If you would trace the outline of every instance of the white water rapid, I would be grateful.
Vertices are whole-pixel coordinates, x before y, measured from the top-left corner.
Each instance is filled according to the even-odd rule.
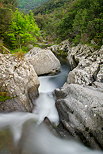
[[[59,122],[59,118],[58,113],[55,107],[55,98],[53,94],[54,89],[59,88],[63,85],[66,79],[68,73],[68,69],[64,66],[63,66],[62,70],[58,75],[52,76],[45,76],[39,77],[40,81],[40,86],[39,90],[40,94],[39,96],[34,103],[35,104],[35,108],[33,112],[34,113],[27,113],[17,112],[4,114],[0,114],[0,143],[3,143],[3,145],[0,145],[0,154],[103,154],[102,152],[90,150],[81,144],[71,140],[64,140],[57,137],[52,134],[46,127],[42,122],[46,116],[47,117],[48,117],[51,122],[55,123],[56,126]],[[6,135],[6,141],[4,140],[5,134],[6,132],[10,132],[10,136]],[[11,144],[12,139],[13,137],[13,143],[11,147]]]

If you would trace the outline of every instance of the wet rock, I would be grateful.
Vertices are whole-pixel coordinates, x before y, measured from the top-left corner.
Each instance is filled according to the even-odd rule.
[[[39,84],[38,78],[32,65],[24,59],[19,59],[14,56],[9,54],[5,55],[4,54],[0,54],[0,95],[1,95],[5,98],[9,98],[3,101],[1,99],[0,104],[0,112],[20,111],[32,111],[33,107],[33,99],[37,96],[38,92],[38,88]]]
[[[51,51],[52,50],[37,48],[38,47],[34,47],[33,49],[28,52],[25,56],[25,57],[30,63],[34,68],[37,74],[39,75],[46,74],[55,73],[60,70],[60,63],[59,61]]]

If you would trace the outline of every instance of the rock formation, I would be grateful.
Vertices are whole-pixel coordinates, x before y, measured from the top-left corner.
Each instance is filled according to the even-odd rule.
[[[79,44],[78,46],[70,48],[72,49],[68,51],[68,56],[67,58],[70,65],[73,70],[69,73],[68,78],[68,83],[75,83],[79,84],[90,85],[95,81],[96,81],[96,80],[101,82],[103,79],[103,48],[100,48],[102,49],[96,51],[92,48],[87,46],[88,45],[83,45]]]
[[[33,99],[37,96],[38,92],[39,83],[38,78],[32,65],[24,59],[18,59],[17,57],[10,54],[0,54],[0,95],[7,97],[8,99],[4,101],[0,101],[0,112],[21,111],[32,111],[33,107]]]
[[[75,137],[83,142],[87,145],[93,148],[103,148],[103,105],[103,91],[101,91],[97,88],[89,87],[77,84],[65,84],[63,88],[60,91],[56,92],[58,97],[58,99],[56,103],[57,108],[59,112],[61,122],[68,133],[68,135],[71,135]],[[60,95],[63,96],[63,92],[65,94],[64,98],[62,97],[61,99]]]

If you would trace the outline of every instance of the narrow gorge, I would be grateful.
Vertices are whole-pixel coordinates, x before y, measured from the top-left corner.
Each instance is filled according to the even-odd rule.
[[[0,55],[1,60],[0,75],[2,82],[0,82],[2,90],[6,90],[10,98],[0,103],[0,108],[2,113],[0,115],[0,153],[3,154],[5,153],[10,154],[52,154],[79,154],[80,152],[83,154],[102,154],[103,144],[102,142],[103,138],[103,125],[102,121],[103,103],[103,95],[102,80],[103,82],[102,64],[103,48],[97,51],[90,47],[86,45],[79,45],[75,47],[71,47],[69,42],[66,40],[59,45],[55,45],[47,48],[48,49],[42,49],[35,47],[28,52],[23,59],[19,59],[9,54],[5,55]],[[67,64],[60,64],[59,60],[55,57],[54,53],[60,52],[62,50],[68,54],[67,59]],[[7,59],[10,59],[8,63],[7,64]],[[28,112],[32,111],[32,113]]]

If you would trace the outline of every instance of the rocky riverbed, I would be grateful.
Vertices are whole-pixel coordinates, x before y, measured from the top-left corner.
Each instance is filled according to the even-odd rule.
[[[52,46],[46,49],[34,48],[27,53],[22,59],[20,59],[10,54],[0,54],[0,93],[7,98],[10,98],[0,102],[0,112],[23,111],[31,112],[34,108],[34,113],[26,115],[21,113],[17,113],[16,119],[21,118],[20,115],[21,114],[23,119],[23,124],[27,120],[32,118],[35,119],[35,116],[38,120],[37,114],[36,116],[35,111],[37,112],[34,107],[35,103],[34,104],[35,100],[38,95],[38,88],[40,84],[38,79],[38,75],[50,74],[54,74],[60,71],[60,63],[59,61],[52,52],[52,51],[56,53],[61,51],[66,52],[67,56],[67,60],[71,68],[71,70],[68,75],[67,80],[63,87],[55,90],[56,100],[56,105],[58,112],[60,120],[59,125],[55,127],[47,120],[45,122],[51,130],[58,136],[65,138],[67,138],[71,136],[88,146],[95,149],[99,149],[99,150],[103,149],[103,88],[103,46],[100,50],[95,50],[91,47],[84,45],[79,44],[79,45],[75,47],[71,47],[69,42],[67,40],[58,45]],[[2,118],[7,117],[2,114],[1,121],[3,122]],[[10,114],[10,118],[12,119],[12,114]],[[39,100],[42,101],[42,96]],[[13,120],[15,123],[15,116]],[[56,80],[56,84],[59,82]],[[7,133],[8,135],[8,131],[6,129]],[[12,128],[15,130],[15,127]],[[43,88],[46,89],[47,87]]]
[[[84,45],[79,44],[78,46],[74,47],[70,47],[70,45],[68,41],[64,41],[61,45],[55,47],[55,46],[51,47],[52,50],[56,52],[61,49],[65,52],[68,52],[68,55],[67,60],[71,67],[71,70],[68,75],[67,81],[61,89],[57,89],[55,93],[57,98],[56,105],[59,113],[60,119],[60,123],[62,123],[58,126],[60,135],[63,136],[73,135],[75,138],[83,142],[88,146],[98,149],[103,149],[103,82],[103,45],[100,50],[95,50],[91,47]]]

